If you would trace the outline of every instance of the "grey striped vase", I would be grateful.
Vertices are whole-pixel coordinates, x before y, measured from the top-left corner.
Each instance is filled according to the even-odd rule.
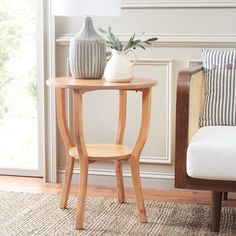
[[[70,41],[69,57],[70,59],[70,69],[71,73],[74,78],[83,79],[98,79],[102,78],[106,64],[106,47],[104,39],[99,35],[96,32],[93,26],[92,20],[90,17],[86,17],[82,28],[80,32],[74,37]]]

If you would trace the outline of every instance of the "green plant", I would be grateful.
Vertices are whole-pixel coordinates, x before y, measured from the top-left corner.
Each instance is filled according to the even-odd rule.
[[[8,67],[8,63],[12,57],[16,55],[19,50],[20,44],[20,27],[18,22],[15,16],[17,14],[13,11],[15,10],[9,11],[10,6],[12,6],[16,3],[12,0],[10,1],[8,0],[0,0],[0,57],[0,117],[1,119],[8,110],[6,94],[7,94],[6,89],[14,78],[14,77],[9,71]]]
[[[31,96],[34,101],[35,106],[37,106],[37,97],[38,93],[37,86],[37,66],[35,65],[33,65],[30,69],[28,73],[29,80],[28,84],[27,89],[28,94]]]
[[[36,21],[35,4],[36,1],[32,0],[21,0],[19,3],[14,0],[0,0],[0,121],[7,112],[15,112],[14,101],[12,94],[18,97],[26,90],[23,89],[28,89],[29,94],[34,100],[36,105],[36,74],[33,67],[29,72],[30,73],[24,72],[27,66],[24,68],[20,69],[21,63],[18,64],[18,60],[21,60],[22,55],[26,53],[25,49],[26,43],[32,46],[36,39],[35,30]],[[30,81],[28,86],[30,88],[25,88],[24,84],[28,82],[27,77]],[[21,106],[19,101],[17,101],[17,110]],[[22,106],[24,109],[24,104],[27,104],[27,99],[22,100],[25,102]]]
[[[149,45],[154,41],[158,40],[158,38],[150,38],[146,40],[143,41],[139,39],[135,39],[136,34],[134,33],[132,37],[131,37],[126,45],[125,45],[120,41],[118,37],[114,35],[111,31],[111,27],[109,26],[107,31],[106,31],[103,29],[99,28],[99,30],[103,35],[105,37],[106,43],[110,45],[112,49],[114,49],[118,51],[125,51],[131,48],[135,49],[137,46],[143,49],[145,49],[145,46],[143,45]]]

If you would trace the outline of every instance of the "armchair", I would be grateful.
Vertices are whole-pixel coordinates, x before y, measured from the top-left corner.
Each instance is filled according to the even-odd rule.
[[[222,200],[222,192],[236,191],[236,126],[207,126],[200,128],[199,122],[204,102],[204,70],[203,66],[198,66],[191,69],[190,68],[179,72],[178,78],[177,89],[176,120],[176,142],[175,165],[175,187],[180,188],[189,189],[208,190],[212,191],[212,219],[213,231],[218,232],[220,228],[220,216]]]

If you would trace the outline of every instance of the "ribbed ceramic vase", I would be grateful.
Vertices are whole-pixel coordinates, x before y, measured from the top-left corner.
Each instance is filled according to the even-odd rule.
[[[70,41],[69,57],[70,59],[70,70],[73,78],[82,79],[98,79],[102,78],[104,71],[106,63],[106,47],[104,39],[99,35],[96,32],[93,26],[92,20],[90,17],[86,17],[82,28],[80,32],[74,37]]]

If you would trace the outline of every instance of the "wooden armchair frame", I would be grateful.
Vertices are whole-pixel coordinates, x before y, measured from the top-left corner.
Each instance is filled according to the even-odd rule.
[[[177,86],[176,120],[176,137],[175,160],[175,187],[180,188],[191,189],[208,190],[212,191],[212,217],[213,231],[219,231],[220,221],[220,216],[222,200],[222,192],[236,191],[236,181],[225,181],[211,180],[192,178],[187,175],[186,165],[187,149],[189,142],[193,136],[199,128],[199,121],[203,103],[204,97],[204,68],[201,66],[195,66],[197,67],[189,68],[179,72]]]

